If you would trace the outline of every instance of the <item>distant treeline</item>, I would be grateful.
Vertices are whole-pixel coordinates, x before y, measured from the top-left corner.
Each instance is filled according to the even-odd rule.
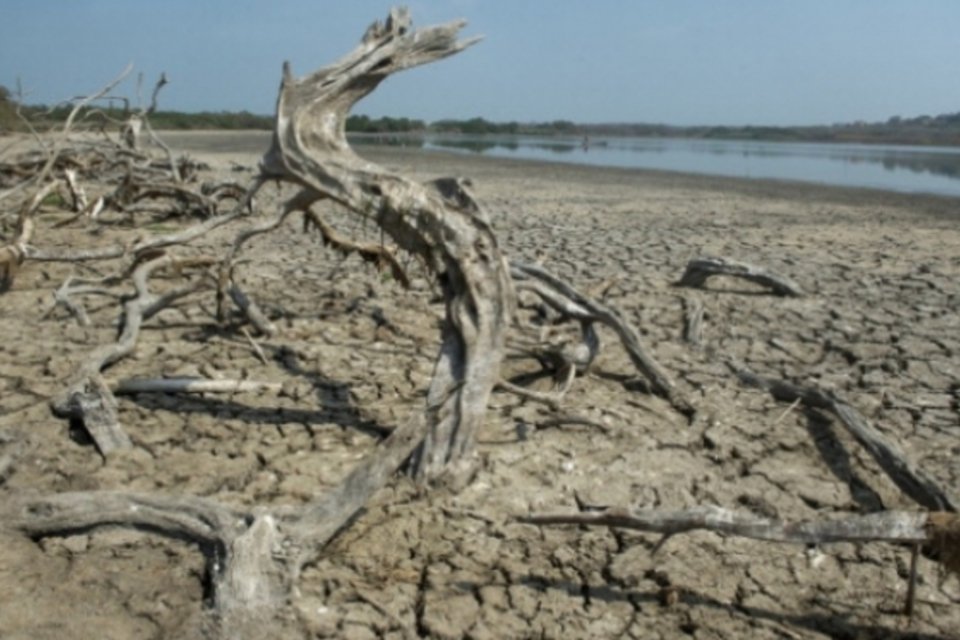
[[[960,112],[955,113],[911,118],[893,117],[884,122],[869,123],[860,122],[815,126],[778,127],[764,126],[698,126],[682,127],[658,124],[595,124],[579,125],[578,131],[584,135],[609,136],[672,137],[708,139],[728,139],[769,141],[853,143],[960,146]]]
[[[436,121],[430,124],[429,129],[436,132],[472,134],[519,134],[542,135],[576,135],[582,133],[581,126],[570,121],[562,120],[540,123],[521,123],[514,121],[503,123],[491,122],[479,117],[466,120],[459,120],[449,119]]]
[[[563,120],[541,123],[497,123],[478,118],[466,120],[443,120],[430,123],[428,131],[470,134],[509,134],[658,137],[713,139],[732,139],[766,141],[876,143],[922,145],[945,145],[960,146],[960,112],[952,114],[906,118],[895,116],[882,123],[859,122],[817,126],[778,127],[764,126],[689,126],[685,127],[661,124],[623,123],[580,124]]]
[[[364,115],[351,115],[347,121],[347,132],[371,134],[458,133],[473,135],[482,134],[673,137],[711,139],[740,139],[764,141],[823,142],[841,142],[960,146],[960,112],[950,114],[906,118],[895,116],[884,122],[859,122],[817,126],[781,127],[759,126],[676,126],[661,124],[623,123],[580,124],[565,120],[526,123],[516,122],[494,122],[481,118],[439,120],[429,123],[419,119],[384,117],[374,118]],[[273,129],[273,116],[254,114],[246,111],[234,112],[183,112],[158,110],[149,117],[154,129]],[[42,130],[64,121],[71,108],[63,106],[51,108],[41,105],[21,105],[20,111],[35,127]],[[24,130],[22,120],[16,116],[16,105],[7,89],[0,85],[0,132]],[[90,123],[124,120],[128,111],[115,106],[91,108],[81,114],[81,120]]]

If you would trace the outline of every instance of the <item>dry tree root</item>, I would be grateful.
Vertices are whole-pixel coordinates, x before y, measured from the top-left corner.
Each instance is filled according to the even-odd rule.
[[[221,638],[265,637],[275,613],[289,603],[293,587],[304,565],[316,557],[327,543],[388,480],[419,443],[424,427],[421,416],[397,429],[337,487],[304,506],[255,507],[245,511],[204,498],[110,491],[69,492],[40,497],[18,495],[0,507],[0,527],[37,539],[105,526],[125,526],[195,542],[206,555],[208,579],[213,588],[214,613],[219,620]]]
[[[113,394],[162,393],[207,393],[276,392],[281,390],[283,384],[250,380],[216,379],[175,377],[177,378],[143,379],[131,379],[121,381],[114,386]]]
[[[410,289],[410,279],[397,257],[395,251],[391,248],[380,244],[358,243],[342,236],[313,210],[308,208],[304,212],[304,230],[308,232],[310,228],[316,228],[321,235],[324,245],[333,248],[346,256],[356,253],[365,262],[373,264],[380,272],[389,269],[390,275],[406,289]]]
[[[771,272],[763,268],[724,258],[710,257],[702,257],[691,260],[687,265],[683,275],[676,285],[680,287],[703,288],[708,278],[720,275],[740,278],[770,288],[776,295],[800,297],[804,295],[803,291],[798,285],[787,278]]]
[[[264,335],[275,329],[232,279],[239,252],[248,239],[279,227],[292,212],[301,211],[328,244],[389,269],[401,284],[408,279],[396,259],[396,250],[414,255],[435,275],[446,305],[438,355],[423,411],[397,428],[336,487],[304,506],[231,508],[209,499],[103,491],[16,498],[0,506],[0,526],[38,538],[101,526],[128,526],[195,541],[206,554],[215,610],[223,637],[261,637],[278,610],[291,603],[300,571],[402,466],[422,481],[455,483],[465,478],[473,463],[475,433],[485,419],[490,394],[500,378],[506,336],[515,312],[514,280],[561,314],[580,323],[580,343],[549,355],[569,386],[577,372],[588,368],[599,350],[596,323],[613,330],[652,390],[683,410],[687,405],[664,370],[645,350],[638,331],[619,313],[537,266],[507,263],[488,220],[462,179],[445,178],[421,184],[357,157],[346,140],[345,124],[349,109],[392,73],[454,55],[476,41],[456,39],[463,22],[412,30],[406,10],[392,10],[387,21],[370,26],[357,49],[336,63],[298,79],[285,64],[273,144],[261,162],[261,173],[243,195],[230,192],[237,205],[225,214],[215,209],[219,197],[190,189],[183,174],[158,184],[157,175],[134,150],[98,149],[101,169],[109,172],[122,165],[121,188],[94,200],[122,213],[132,213],[141,199],[173,198],[204,209],[208,217],[202,222],[173,233],[66,255],[26,245],[18,260],[76,261],[122,259],[121,274],[93,283],[65,284],[60,298],[82,323],[87,314],[71,296],[112,294],[132,282],[136,294],[125,299],[119,340],[91,351],[53,405],[58,414],[82,421],[102,455],[131,444],[117,417],[115,397],[101,372],[134,351],[141,325],[158,311],[203,288],[216,289],[220,308],[229,297]],[[248,214],[254,194],[268,179],[294,184],[300,189],[277,216],[239,232],[223,258],[176,258],[168,248],[189,243]],[[358,216],[374,221],[397,248],[357,244],[336,234],[309,206],[326,198]],[[239,390],[245,381],[157,380],[120,383],[116,392]],[[150,275],[169,267],[184,281],[160,294],[150,291]],[[62,161],[68,154],[55,151],[45,167]],[[166,172],[175,171],[172,161],[162,166]],[[136,159],[117,164],[120,155]]]
[[[201,277],[160,295],[149,292],[148,278],[157,270],[170,267],[205,266],[212,264],[212,260],[194,259],[185,265],[161,250],[158,255],[136,266],[130,275],[137,294],[124,304],[122,330],[116,343],[99,347],[92,352],[76,371],[64,392],[52,402],[53,411],[59,416],[78,420],[90,434],[101,454],[106,456],[116,449],[128,448],[132,445],[117,416],[115,398],[100,373],[103,369],[132,353],[135,348],[142,323],[177,300],[209,284],[210,278]]]
[[[446,317],[442,331],[442,345],[427,398],[428,431],[413,461],[414,472],[422,478],[436,478],[470,456],[476,431],[485,415],[489,395],[498,378],[504,347],[504,335],[514,308],[513,291],[507,266],[490,225],[466,192],[446,193],[433,184],[423,185],[382,169],[354,154],[346,140],[344,124],[350,108],[392,73],[453,55],[476,41],[458,41],[456,35],[463,22],[411,31],[406,10],[393,10],[385,23],[376,23],[369,28],[358,51],[336,63],[297,80],[286,65],[278,105],[277,127],[272,146],[260,164],[265,176],[299,185],[310,195],[329,198],[356,214],[373,220],[402,250],[420,257],[438,277],[446,302]]]
[[[0,247],[0,294],[12,286],[17,273],[27,254],[27,248],[32,238],[35,227],[33,216],[43,200],[56,187],[56,183],[51,182],[43,186],[28,200],[24,203],[19,212],[16,224],[16,234],[12,241],[5,246]]]
[[[53,142],[40,152],[29,152],[0,163],[0,186],[7,188],[0,193],[0,200],[33,190],[33,196],[26,199],[17,218],[15,237],[5,246],[0,246],[0,293],[12,286],[14,277],[23,263],[31,261],[57,261],[62,262],[104,260],[131,255],[136,262],[141,251],[177,244],[187,239],[150,238],[133,247],[113,246],[67,254],[61,251],[47,251],[32,244],[44,235],[37,225],[36,211],[55,188],[60,190],[60,207],[75,214],[54,224],[54,228],[67,226],[82,218],[88,223],[97,223],[109,213],[120,214],[129,218],[138,212],[145,211],[167,217],[197,214],[210,219],[209,229],[236,218],[243,213],[240,206],[231,214],[222,215],[220,209],[225,200],[239,200],[249,209],[252,202],[252,192],[244,193],[238,186],[230,183],[215,185],[187,185],[187,177],[198,168],[197,164],[185,158],[175,159],[169,148],[151,130],[147,116],[155,110],[158,90],[166,83],[165,75],[155,88],[150,107],[132,115],[129,122],[136,122],[134,129],[146,128],[154,143],[166,151],[167,159],[162,162],[134,148],[128,148],[106,135],[106,141],[75,135],[74,126],[80,114],[97,100],[115,98],[109,94],[131,71],[129,66],[122,74],[96,93],[76,100],[60,132],[52,136]],[[114,185],[89,197],[82,180],[96,180],[99,185]]]
[[[647,351],[637,331],[616,308],[609,307],[578,291],[566,282],[539,266],[520,263],[511,263],[511,274],[518,290],[528,290],[540,297],[545,304],[564,315],[580,321],[584,338],[582,348],[574,352],[574,356],[564,358],[572,366],[589,366],[599,349],[599,341],[591,325],[597,322],[614,331],[638,372],[646,378],[653,392],[669,400],[676,410],[689,416],[694,410],[666,372]]]
[[[533,514],[516,518],[517,522],[539,526],[566,525],[618,527],[645,532],[663,534],[653,553],[675,535],[699,530],[769,542],[816,545],[841,542],[880,542],[910,544],[914,549],[908,581],[908,588],[903,612],[910,617],[914,608],[917,554],[921,547],[926,549],[944,569],[960,577],[960,516],[952,512],[935,512],[923,513],[900,511],[887,511],[865,515],[846,516],[842,518],[801,521],[783,521],[711,506],[676,511],[640,509],[608,508],[598,511],[584,511],[576,513]]]
[[[660,545],[668,538],[678,534],[701,530],[771,542],[802,544],[822,544],[840,542],[883,542],[927,545],[938,554],[946,568],[960,575],[960,517],[956,513],[940,512],[923,513],[899,511],[888,511],[865,515],[846,516],[842,518],[789,522],[711,506],[703,506],[685,510],[676,510],[609,508],[599,511],[550,514],[534,514],[517,518],[518,522],[543,526],[564,524],[617,527],[664,535]]]
[[[406,12],[394,11],[386,22],[372,25],[357,50],[336,64],[298,80],[286,70],[280,97],[276,137],[249,196],[268,178],[299,184],[306,202],[326,197],[379,224],[400,249],[419,256],[438,276],[447,300],[447,322],[425,412],[399,427],[337,487],[305,506],[235,510],[210,500],[110,492],[90,492],[15,499],[1,506],[0,526],[38,537],[98,526],[132,526],[196,541],[212,560],[208,568],[223,637],[263,636],[262,624],[292,599],[291,588],[304,564],[316,556],[333,535],[408,461],[418,476],[436,478],[471,454],[475,431],[485,417],[487,400],[499,374],[504,334],[513,310],[513,291],[508,269],[490,225],[456,189],[441,190],[437,184],[423,185],[380,169],[354,155],[346,141],[343,128],[349,108],[391,73],[452,55],[472,43],[456,40],[462,22],[412,31]],[[100,371],[133,351],[141,324],[151,315],[182,296],[225,279],[207,269],[185,285],[163,294],[152,294],[147,282],[152,272],[175,264],[165,248],[188,242],[243,215],[242,201],[231,213],[214,216],[184,231],[139,241],[133,247],[117,246],[65,256],[35,250],[27,258],[54,260],[127,258],[137,294],[126,302],[120,340],[92,351],[54,405],[62,415],[81,419],[92,431],[99,450],[105,454],[129,443],[114,411],[113,396]],[[229,275],[241,237],[226,261],[217,261]]]

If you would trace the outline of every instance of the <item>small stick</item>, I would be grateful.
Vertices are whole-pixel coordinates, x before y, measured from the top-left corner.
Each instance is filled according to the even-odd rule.
[[[264,365],[268,364],[268,361],[262,349],[249,332],[246,327],[241,327],[242,332],[249,342],[260,360]]]
[[[499,379],[495,386],[506,391],[527,399],[542,403],[554,410],[559,409],[561,397],[560,395],[541,392],[536,391],[519,386],[502,379]]]
[[[801,398],[797,398],[782,412],[772,424],[771,426],[776,426],[785,419],[787,415],[793,411],[801,402],[802,400]]]
[[[921,545],[914,544],[912,550],[910,568],[904,613],[911,619],[914,611],[918,561]]]
[[[161,393],[217,393],[260,392],[264,391],[279,392],[283,386],[279,383],[248,380],[224,379],[208,379],[188,377],[179,378],[143,379],[130,379],[119,382],[114,389],[114,393],[119,394],[148,393],[152,392]]]
[[[271,336],[277,333],[278,329],[267,317],[256,303],[245,294],[236,284],[230,286],[227,292],[235,304],[246,316],[249,321],[264,335]]]

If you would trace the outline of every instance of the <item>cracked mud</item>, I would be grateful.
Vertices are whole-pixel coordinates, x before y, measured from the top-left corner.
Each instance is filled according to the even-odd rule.
[[[460,492],[420,492],[404,478],[391,483],[305,572],[277,637],[398,638],[657,638],[951,638],[960,626],[957,579],[941,580],[934,563],[921,559],[917,609],[911,622],[901,615],[911,550],[883,544],[794,547],[698,533],[672,538],[654,553],[658,537],[609,529],[539,528],[512,522],[515,515],[587,504],[682,508],[709,503],[789,519],[913,507],[861,448],[825,415],[774,401],[769,394],[741,386],[724,363],[732,357],[759,373],[833,388],[946,488],[960,480],[960,236],[957,200],[798,185],[506,161],[399,150],[361,148],[376,160],[419,180],[444,175],[469,175],[509,257],[538,261],[585,290],[609,280],[604,296],[640,329],[654,356],[689,394],[696,411],[692,421],[647,391],[612,334],[601,332],[604,347],[590,374],[576,379],[559,412],[509,394],[495,392],[479,447],[482,464],[473,481]],[[70,265],[28,263],[0,304],[0,494],[116,488],[207,496],[235,505],[301,503],[337,483],[385,434],[422,406],[432,369],[442,311],[430,280],[413,264],[410,292],[366,265],[327,250],[295,222],[250,242],[239,280],[281,330],[273,338],[257,338],[267,363],[238,329],[213,323],[213,296],[195,295],[147,322],[134,355],[106,371],[108,380],[171,375],[279,382],[280,392],[191,395],[136,394],[119,397],[120,418],[135,446],[102,461],[83,434],[50,414],[48,403],[91,348],[116,338],[117,306],[107,299],[88,302],[92,326],[80,328],[61,308],[47,313]],[[5,534],[0,548],[0,636],[4,638],[201,638],[205,630],[203,556],[194,545],[137,531],[101,529],[37,541]],[[797,282],[808,295],[784,299],[743,281],[714,277],[703,291],[673,287],[687,261],[714,254],[764,266]],[[137,235],[137,228],[116,227],[52,229],[42,240],[46,248],[78,248]],[[254,156],[231,151],[225,137],[183,136],[172,146],[202,152],[215,170],[230,175],[231,160],[252,167]],[[705,308],[701,346],[683,341],[685,303],[692,298]],[[323,213],[341,233],[376,242],[379,232],[331,209]],[[537,368],[528,360],[507,360],[505,375],[522,378]],[[268,213],[282,194],[268,188],[258,205]],[[229,242],[233,230],[207,236],[203,243]]]

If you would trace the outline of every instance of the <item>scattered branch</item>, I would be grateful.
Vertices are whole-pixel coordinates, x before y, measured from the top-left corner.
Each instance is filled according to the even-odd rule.
[[[102,455],[107,456],[112,450],[127,448],[132,444],[119,422],[116,412],[116,400],[101,376],[102,369],[133,353],[143,322],[176,300],[196,291],[205,284],[205,279],[201,278],[160,295],[152,294],[148,286],[148,279],[153,272],[159,269],[174,266],[178,267],[211,264],[209,260],[195,260],[185,265],[180,263],[173,257],[161,252],[158,256],[144,262],[135,268],[131,276],[137,295],[125,302],[122,329],[118,342],[95,349],[80,366],[65,391],[52,402],[53,409],[59,416],[78,419],[90,434]]]
[[[517,518],[517,522],[540,525],[552,525],[567,524],[617,527],[671,536],[692,531],[702,530],[766,541],[802,544],[821,544],[835,542],[867,542],[872,541],[926,543],[933,541],[928,528],[928,514],[922,513],[890,511],[862,516],[847,516],[842,519],[792,522],[762,517],[712,506],[702,506],[696,508],[678,511],[611,508],[598,511],[561,514],[536,514]]]
[[[518,281],[518,286],[526,288],[536,293],[549,305],[564,314],[577,319],[601,323],[616,332],[635,367],[648,379],[654,392],[670,400],[676,406],[685,412],[689,407],[685,400],[680,397],[673,382],[659,364],[647,352],[636,329],[615,309],[602,304],[577,291],[569,284],[538,266],[519,263],[511,263],[511,273],[514,279]]]
[[[276,392],[281,390],[283,384],[249,380],[213,379],[195,378],[163,378],[159,379],[134,379],[121,381],[114,386],[113,393],[118,394],[157,393],[205,393]]]
[[[881,542],[919,544],[929,548],[945,568],[960,575],[960,517],[955,513],[938,512],[924,513],[889,511],[865,515],[848,515],[841,518],[792,522],[762,517],[712,506],[677,511],[613,508],[575,513],[537,514],[518,517],[517,522],[541,526],[558,525],[606,526],[660,534],[664,536],[658,548],[670,537],[678,534],[701,530],[765,541],[800,544],[821,544],[841,542]]]
[[[738,364],[730,364],[743,384],[766,390],[776,399],[788,402],[799,400],[807,407],[826,411],[837,417],[850,434],[865,448],[896,485],[908,496],[922,506],[932,511],[946,511],[957,513],[960,503],[921,469],[912,463],[896,444],[886,439],[854,408],[831,393],[812,387],[801,387],[782,380],[760,377]]]
[[[704,288],[707,278],[720,275],[740,278],[770,288],[777,295],[799,297],[805,295],[799,286],[787,278],[773,273],[765,269],[725,258],[709,257],[702,257],[690,261],[683,275],[676,285],[681,287]]]

